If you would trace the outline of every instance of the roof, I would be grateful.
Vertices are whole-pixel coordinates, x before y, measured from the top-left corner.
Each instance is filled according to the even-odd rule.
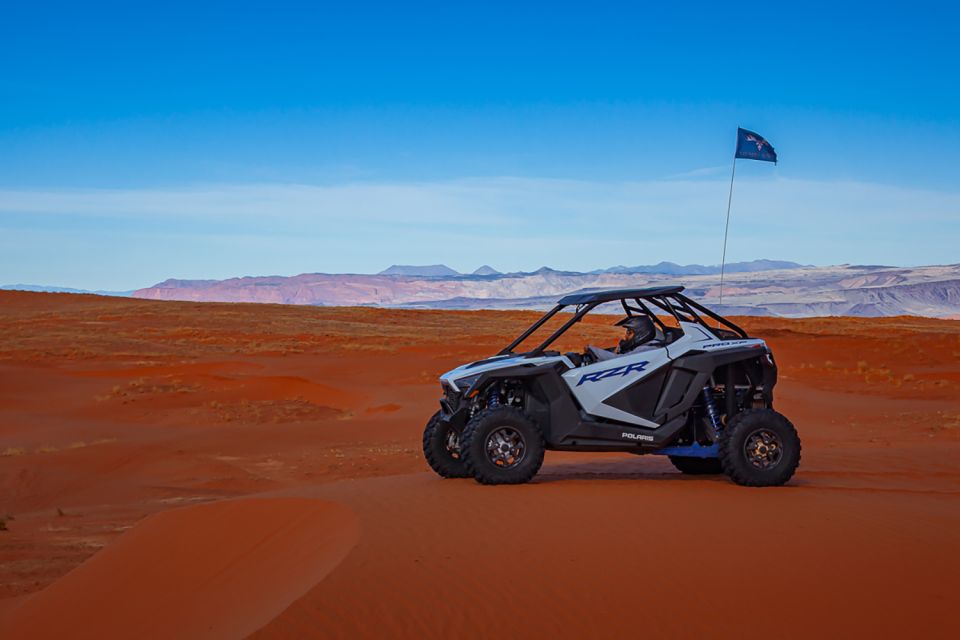
[[[684,286],[666,286],[662,287],[652,287],[636,289],[625,289],[605,290],[567,295],[557,302],[561,305],[577,305],[591,303],[599,303],[624,299],[642,298],[676,294],[684,290]]]

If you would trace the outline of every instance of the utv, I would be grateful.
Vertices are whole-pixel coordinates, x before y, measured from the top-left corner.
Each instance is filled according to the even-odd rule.
[[[611,452],[666,455],[677,469],[686,474],[725,474],[737,484],[752,486],[782,485],[790,479],[800,462],[801,444],[793,424],[773,408],[773,390],[778,376],[773,355],[763,340],[752,338],[741,328],[682,294],[683,286],[584,292],[567,296],[495,356],[458,367],[441,376],[441,409],[428,421],[423,436],[423,450],[430,467],[442,477],[473,477],[482,484],[513,484],[531,481],[541,466],[545,450]],[[628,328],[628,338],[616,350],[587,346],[582,353],[547,350],[566,332],[597,307],[626,314],[617,324]],[[570,315],[558,328],[533,350],[521,351],[517,348],[550,321],[554,324]]]

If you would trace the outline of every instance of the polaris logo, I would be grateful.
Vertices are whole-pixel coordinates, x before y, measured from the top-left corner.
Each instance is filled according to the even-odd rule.
[[[622,377],[634,372],[642,372],[649,363],[649,360],[640,362],[591,373],[584,374],[580,379],[576,386],[580,386],[585,382],[594,382],[608,378],[615,377]]]
[[[655,439],[651,436],[642,434],[635,434],[626,432],[622,432],[621,437],[627,439],[652,442]]]

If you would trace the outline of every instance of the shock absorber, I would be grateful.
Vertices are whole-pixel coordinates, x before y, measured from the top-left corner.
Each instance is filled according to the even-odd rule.
[[[486,397],[488,409],[494,408],[500,405],[500,401],[499,386],[495,384],[496,385],[491,386],[487,393],[487,397]]]
[[[702,389],[703,401],[707,414],[715,432],[719,433],[722,428],[722,425],[719,412],[717,408],[712,388],[708,385]]]

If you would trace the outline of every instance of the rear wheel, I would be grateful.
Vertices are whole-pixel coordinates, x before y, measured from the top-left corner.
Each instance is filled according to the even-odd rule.
[[[542,464],[544,455],[544,442],[542,434],[535,422],[521,411],[511,407],[502,406],[483,411],[469,421],[464,430],[461,442],[461,448],[466,467],[478,482],[485,484],[516,484],[528,482],[535,476]]]
[[[703,458],[676,456],[669,456],[670,461],[678,470],[684,474],[693,475],[698,475],[719,474],[723,473],[723,468],[718,458]]]
[[[462,459],[460,444],[460,437],[449,425],[440,419],[440,411],[431,417],[426,426],[423,435],[423,449],[424,455],[431,469],[443,478],[462,478],[471,476]]]
[[[721,433],[719,444],[719,455],[724,472],[737,484],[749,486],[776,486],[784,484],[792,477],[800,462],[801,446],[799,437],[792,423],[783,415],[771,409],[754,409],[737,414]]]

